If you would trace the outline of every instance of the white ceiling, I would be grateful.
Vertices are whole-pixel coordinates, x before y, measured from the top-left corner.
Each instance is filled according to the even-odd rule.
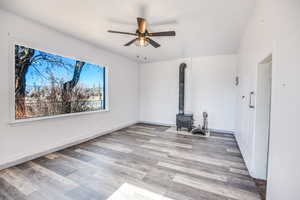
[[[127,57],[136,60],[142,60],[147,56],[147,62],[154,61],[185,57],[200,56],[211,56],[221,54],[227,54],[236,53],[239,45],[240,39],[243,33],[249,17],[255,4],[255,0],[147,0],[149,1],[141,0],[0,0],[0,6],[4,9],[25,17],[87,42],[91,43],[107,50]],[[160,31],[175,30],[177,35],[174,37],[153,38],[162,45],[156,49],[150,46],[146,47],[139,47],[132,45],[129,47],[122,46],[135,36],[122,35],[107,33],[108,29],[124,31],[135,32],[136,28],[136,16],[145,17],[150,24],[149,31]]]

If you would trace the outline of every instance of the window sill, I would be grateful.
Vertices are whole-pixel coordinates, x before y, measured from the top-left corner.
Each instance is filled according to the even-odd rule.
[[[105,110],[92,111],[86,112],[81,112],[68,114],[64,114],[52,116],[41,117],[33,118],[24,119],[16,120],[11,120],[8,124],[12,126],[16,126],[20,124],[24,124],[34,122],[43,121],[53,119],[62,118],[66,118],[76,116],[86,115],[93,114],[108,112],[110,111],[109,109],[105,109]]]

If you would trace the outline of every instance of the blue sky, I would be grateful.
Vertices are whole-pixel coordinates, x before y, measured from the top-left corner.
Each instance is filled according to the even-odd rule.
[[[26,75],[26,84],[28,87],[28,89],[34,86],[42,87],[50,84],[49,80],[51,72],[56,79],[64,81],[68,81],[72,79],[73,74],[74,70],[74,66],[76,62],[76,60],[69,58],[64,57],[55,55],[41,51],[35,50],[34,56],[40,55],[41,53],[51,57],[59,60],[64,63],[66,67],[56,64],[51,64],[47,61],[41,60],[30,66]],[[103,87],[103,76],[104,68],[94,64],[86,63],[84,64],[80,77],[79,84],[87,88],[92,88],[93,86],[98,87]]]

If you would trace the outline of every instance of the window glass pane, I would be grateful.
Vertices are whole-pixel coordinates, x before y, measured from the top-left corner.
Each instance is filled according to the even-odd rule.
[[[15,45],[15,119],[21,119],[42,117],[83,112],[87,112],[101,110],[105,109],[105,67],[74,59],[56,55],[19,45]]]

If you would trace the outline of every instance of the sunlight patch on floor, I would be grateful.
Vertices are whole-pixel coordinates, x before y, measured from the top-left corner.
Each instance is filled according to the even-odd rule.
[[[148,190],[142,188],[126,183],[124,183],[121,187],[110,196],[107,200],[175,200],[162,196],[164,195],[157,194]]]

